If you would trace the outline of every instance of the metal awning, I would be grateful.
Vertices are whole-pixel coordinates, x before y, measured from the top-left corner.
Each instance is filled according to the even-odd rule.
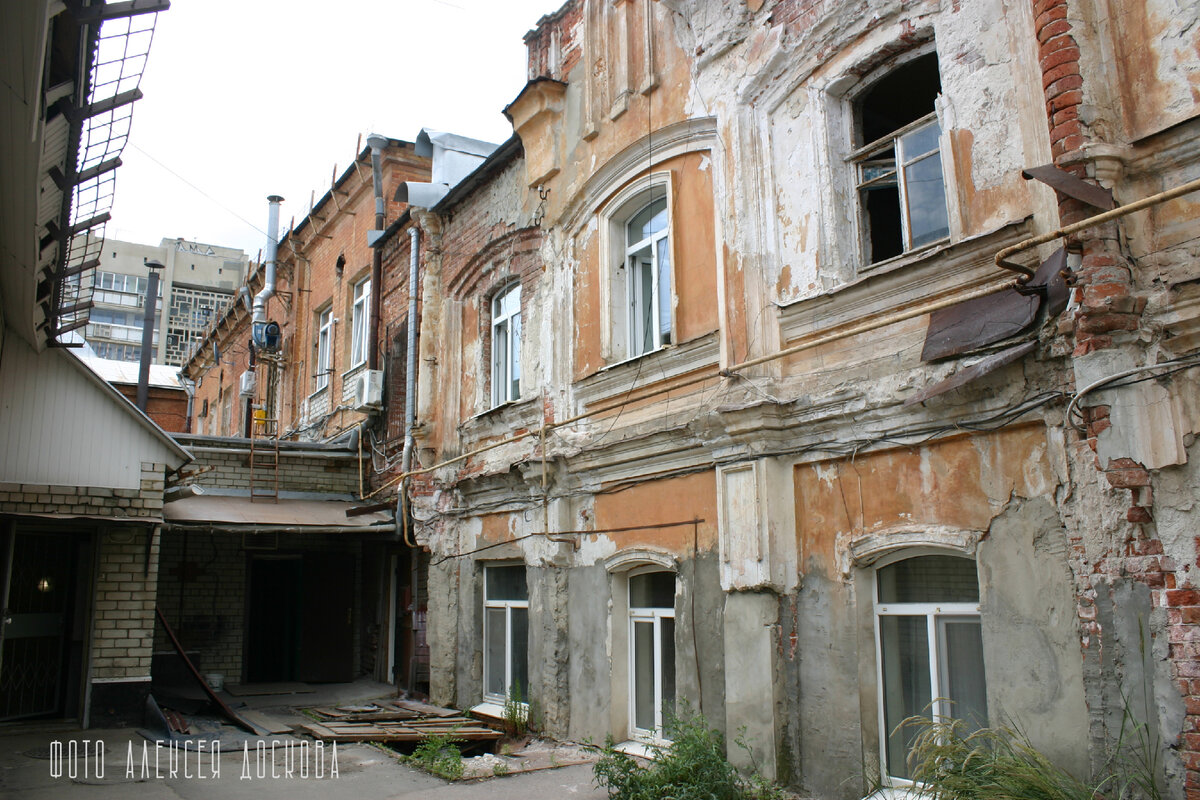
[[[395,526],[390,510],[347,516],[346,511],[360,504],[354,501],[282,499],[277,503],[252,502],[249,497],[203,495],[182,498],[165,503],[163,510],[164,523],[169,527],[211,527],[237,531],[293,530],[300,532],[362,532],[394,530]]]

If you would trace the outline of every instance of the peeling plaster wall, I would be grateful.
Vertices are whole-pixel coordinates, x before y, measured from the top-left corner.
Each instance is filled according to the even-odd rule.
[[[532,675],[548,731],[577,738],[623,735],[627,692],[620,684],[623,559],[634,553],[677,569],[678,694],[699,702],[709,722],[730,733],[745,725],[760,768],[819,797],[861,797],[879,745],[872,560],[905,547],[950,547],[977,559],[992,722],[1018,722],[1056,762],[1085,776],[1108,763],[1127,701],[1162,739],[1163,785],[1177,798],[1200,777],[1198,611],[1192,500],[1200,490],[1189,455],[1200,415],[1192,372],[1087,397],[1082,437],[1062,412],[1070,396],[1097,376],[1191,352],[1200,347],[1195,198],[1180,200],[1083,238],[1075,306],[1013,338],[1036,343],[1030,356],[917,404],[903,401],[979,362],[989,347],[929,363],[921,359],[930,317],[921,308],[1005,279],[993,262],[997,251],[1083,214],[1019,170],[1057,160],[1080,176],[1111,185],[1122,204],[1200,175],[1190,10],[1171,19],[1169,0],[967,0],[876,3],[712,0],[697,4],[574,0],[541,21],[528,37],[532,82],[508,109],[526,153],[459,205],[434,253],[428,285],[441,287],[422,355],[431,428],[421,456],[425,464],[711,369],[707,382],[636,400],[551,432],[544,447],[537,433],[437,471],[417,486],[418,539],[440,557],[504,542],[485,556],[529,565]],[[938,102],[950,239],[874,266],[863,264],[853,174],[853,97],[880,68],[921,46],[936,51],[943,92]],[[649,167],[677,174],[676,227],[676,346],[624,363],[614,364],[604,208]],[[433,567],[431,609],[435,699],[472,705],[481,695],[479,553]],[[489,281],[519,261],[496,256],[536,223],[538,274],[527,297],[522,402],[486,410],[484,317]],[[865,321],[879,327],[720,377],[719,369]],[[575,545],[526,534],[639,526],[697,517],[700,526],[575,535]],[[1135,119],[1160,128],[1132,142]]]

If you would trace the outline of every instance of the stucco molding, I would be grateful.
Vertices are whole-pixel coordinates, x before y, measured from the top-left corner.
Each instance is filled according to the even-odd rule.
[[[658,164],[668,159],[691,152],[711,150],[716,141],[716,117],[701,117],[676,122],[654,131],[624,148],[593,173],[569,202],[562,217],[565,230],[577,232],[590,216],[606,203],[613,192],[645,170],[649,164]]]
[[[882,313],[903,311],[914,304],[967,292],[992,284],[999,290],[1012,280],[995,267],[994,255],[1000,249],[1028,237],[1031,231],[1030,218],[1007,223],[992,231],[958,242],[937,246],[898,260],[887,269],[875,270],[826,294],[793,302],[780,308],[780,321],[785,342],[791,342],[805,335],[864,320]]]
[[[898,525],[861,534],[852,540],[849,547],[849,555],[852,566],[861,568],[871,566],[891,555],[903,550],[933,549],[954,551],[963,555],[974,557],[978,544],[984,535],[982,531],[944,526],[912,525]]]
[[[638,357],[607,366],[575,383],[575,399],[581,411],[594,404],[630,391],[639,374],[654,376],[654,380],[645,381],[633,391],[640,391],[659,383],[683,376],[718,363],[720,343],[716,333],[712,332],[676,345],[669,345]]]
[[[624,549],[606,558],[604,562],[605,568],[608,573],[618,573],[627,572],[640,567],[655,566],[674,572],[678,572],[678,561],[673,555],[666,551],[650,548],[636,547]]]

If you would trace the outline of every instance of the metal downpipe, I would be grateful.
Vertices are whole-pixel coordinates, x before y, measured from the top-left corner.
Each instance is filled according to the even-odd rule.
[[[274,296],[276,289],[276,261],[278,242],[279,213],[280,205],[283,200],[282,196],[272,195],[268,197],[269,203],[269,218],[268,222],[266,256],[264,262],[264,283],[263,287],[253,300],[252,311],[252,325],[266,324],[266,304],[269,299]]]
[[[373,251],[370,290],[371,291],[368,345],[368,370],[379,370],[379,331],[381,322],[382,276],[382,246],[374,246]],[[374,231],[383,231],[385,227],[385,204],[383,191],[382,160],[383,150],[389,141],[385,137],[374,134],[367,138],[371,151],[372,175],[375,205]]]
[[[416,361],[417,355],[417,314],[418,304],[417,285],[419,269],[419,229],[415,223],[409,229],[410,248],[409,293],[409,307],[407,320],[405,406],[405,436],[401,468],[402,474],[410,471],[414,447]],[[397,503],[397,519],[402,521],[406,544],[415,547],[415,539],[409,542],[405,504],[407,488],[407,480],[401,482]]]

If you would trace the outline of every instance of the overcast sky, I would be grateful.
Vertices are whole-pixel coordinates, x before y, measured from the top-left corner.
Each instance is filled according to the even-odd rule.
[[[156,245],[163,236],[243,248],[253,259],[264,246],[269,194],[284,196],[280,227],[306,214],[313,190],[318,200],[328,188],[335,163],[340,174],[353,161],[357,136],[375,132],[412,142],[424,126],[499,143],[512,134],[501,112],[526,83],[526,51],[522,37],[545,14],[558,9],[560,0],[174,0],[169,10],[159,15],[149,63],[141,84],[145,97],[135,105],[131,135],[123,154],[107,237]]]

